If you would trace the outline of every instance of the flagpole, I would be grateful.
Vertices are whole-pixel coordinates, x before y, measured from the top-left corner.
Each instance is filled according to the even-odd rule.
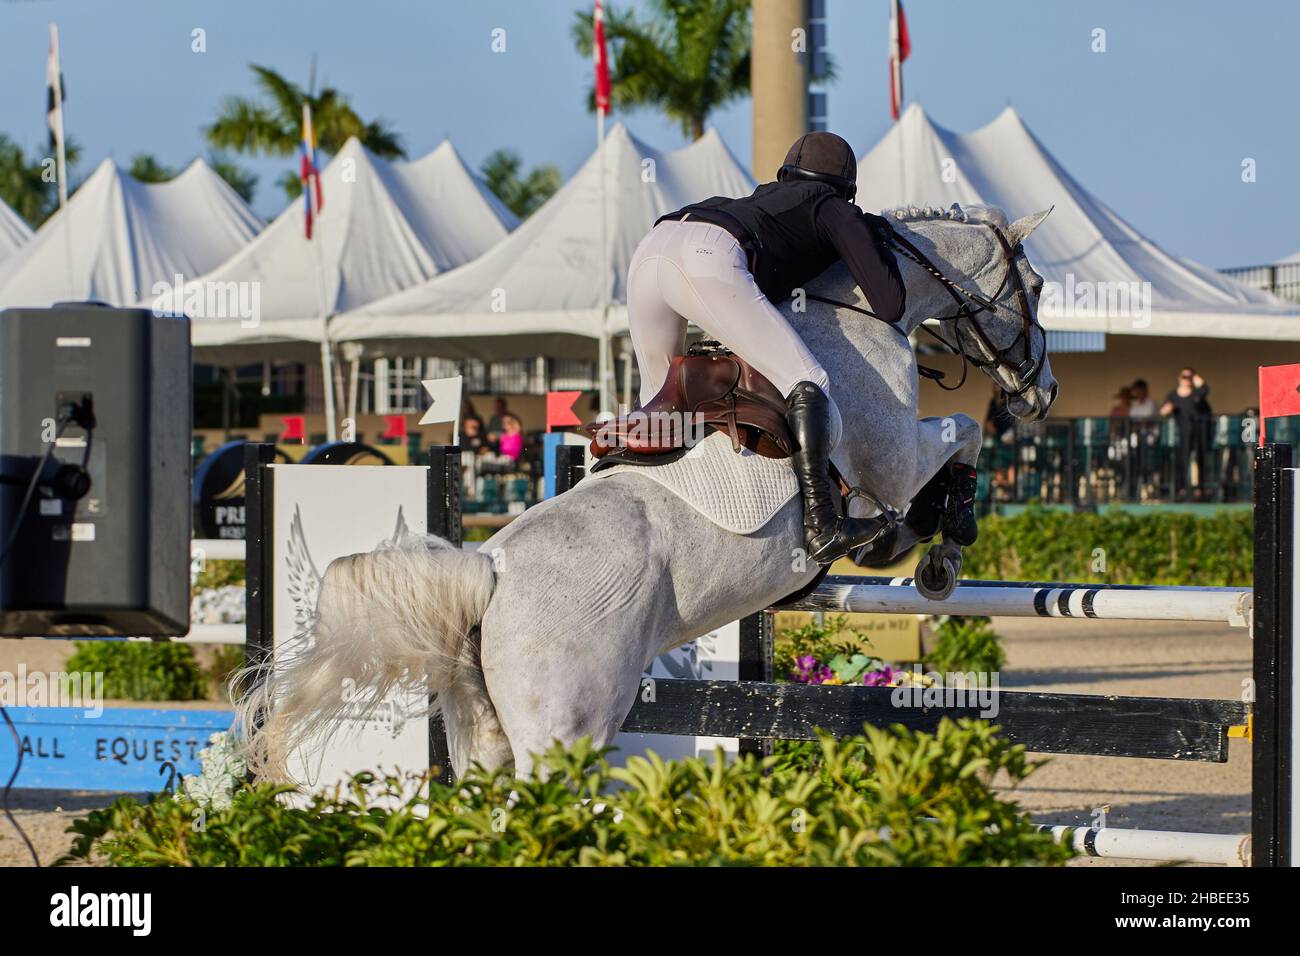
[[[599,412],[602,417],[613,412],[611,403],[613,380],[612,357],[612,344],[610,340],[611,274],[613,266],[609,240],[606,177],[605,121],[609,106],[609,85],[607,51],[605,43],[604,18],[601,0],[595,0],[593,15],[593,62],[595,69],[595,100],[597,119],[597,157],[599,176],[600,253],[601,259],[598,274],[601,285],[598,360],[598,394]]]
[[[73,260],[72,227],[70,216],[66,212],[68,198],[66,174],[65,126],[63,116],[63,99],[61,61],[59,48],[57,24],[53,22],[49,26],[54,75],[51,79],[53,91],[55,124],[58,128],[53,130],[56,150],[56,174],[59,202],[65,241],[65,261],[69,285],[69,296],[74,299],[78,297]]]
[[[336,406],[334,393],[335,387],[332,351],[330,343],[328,322],[329,311],[322,255],[320,249],[321,236],[319,222],[317,222],[314,236],[308,240],[314,250],[321,304],[321,355],[327,440],[331,442],[337,440]]]
[[[605,112],[597,108],[598,144],[598,162],[600,177],[601,263],[600,271],[601,283],[601,314],[599,352],[599,409],[602,414],[611,413],[610,396],[610,381],[613,372],[610,367],[611,347],[609,332],[610,290],[610,280],[609,271],[612,266],[608,238],[605,141]]]
[[[334,379],[333,358],[328,326],[330,308],[321,248],[323,224],[319,215],[321,200],[319,171],[316,167],[315,147],[316,142],[309,103],[303,102],[302,180],[306,215],[305,239],[312,246],[318,279],[321,331],[321,358],[327,441],[337,441],[337,427],[335,393],[337,385]]]

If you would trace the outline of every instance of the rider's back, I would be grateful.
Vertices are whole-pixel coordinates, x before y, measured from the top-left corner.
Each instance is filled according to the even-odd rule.
[[[826,183],[808,180],[788,180],[761,184],[750,196],[738,198],[714,197],[686,207],[662,219],[681,219],[684,215],[721,226],[738,239],[747,253],[750,269],[759,288],[772,303],[780,303],[842,257],[880,316],[891,323],[902,315],[906,293],[892,255],[878,236],[883,221],[862,211]]]

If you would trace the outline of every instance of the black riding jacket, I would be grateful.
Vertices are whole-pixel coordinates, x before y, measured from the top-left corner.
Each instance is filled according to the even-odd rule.
[[[662,217],[659,221],[680,219],[686,216],[721,226],[738,239],[748,255],[750,269],[761,291],[775,304],[782,301],[841,258],[878,317],[893,324],[902,318],[907,294],[893,253],[885,239],[888,224],[880,217],[868,214],[842,197],[828,184],[811,181],[790,181],[761,184],[750,196],[741,198],[713,197]]]

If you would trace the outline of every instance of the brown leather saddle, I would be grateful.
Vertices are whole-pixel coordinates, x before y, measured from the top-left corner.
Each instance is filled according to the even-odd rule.
[[[672,360],[664,385],[647,406],[611,421],[589,423],[583,429],[591,439],[591,454],[598,459],[617,449],[618,457],[666,455],[683,450],[709,430],[726,431],[737,454],[744,448],[773,459],[789,457],[794,445],[785,419],[785,400],[775,386],[741,358],[715,342],[702,342]]]

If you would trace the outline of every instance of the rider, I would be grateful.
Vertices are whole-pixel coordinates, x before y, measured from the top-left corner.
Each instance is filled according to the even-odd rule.
[[[786,396],[786,417],[797,446],[792,459],[803,497],[806,547],[812,560],[825,565],[874,539],[883,527],[879,521],[837,515],[828,462],[843,430],[839,412],[831,397],[829,376],[775,306],[841,258],[879,319],[895,324],[903,317],[906,291],[887,240],[888,223],[852,204],[856,189],[856,161],[848,142],[830,132],[811,132],[800,137],[789,150],[776,182],[765,183],[745,198],[713,197],[662,217],[638,247],[629,266],[627,293],[630,331],[641,375],[641,402],[645,406],[663,386],[672,358],[683,353],[688,320],[753,366]]]

